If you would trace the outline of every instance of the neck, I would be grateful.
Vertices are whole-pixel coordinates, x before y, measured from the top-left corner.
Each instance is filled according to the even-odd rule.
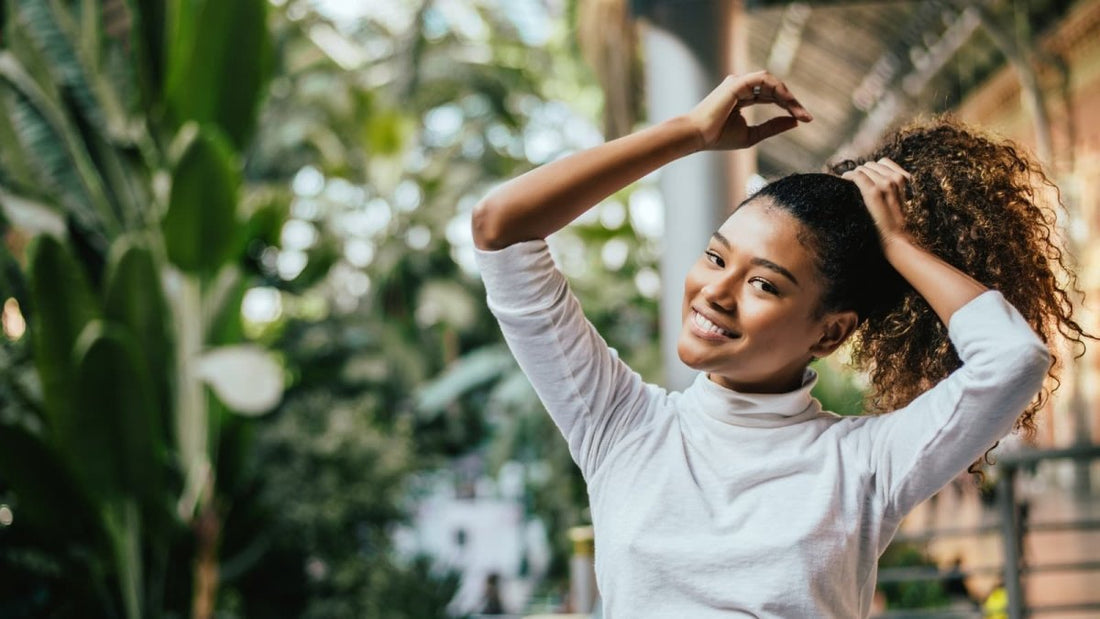
[[[802,365],[791,371],[785,371],[760,380],[739,380],[713,373],[707,373],[707,378],[713,382],[728,389],[742,393],[756,393],[763,394],[786,393],[802,388],[806,365]]]

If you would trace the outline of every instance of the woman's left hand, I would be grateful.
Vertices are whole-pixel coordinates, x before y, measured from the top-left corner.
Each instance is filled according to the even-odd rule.
[[[911,174],[887,157],[874,162],[867,162],[850,171],[843,173],[842,178],[853,181],[859,188],[865,203],[875,223],[884,247],[886,247],[895,240],[908,238],[901,206],[904,199],[904,191],[907,181],[911,179]]]

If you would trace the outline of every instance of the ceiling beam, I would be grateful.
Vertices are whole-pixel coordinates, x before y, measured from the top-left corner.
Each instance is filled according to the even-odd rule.
[[[778,29],[769,52],[766,64],[767,70],[778,77],[782,78],[789,74],[791,67],[801,45],[803,33],[807,22],[812,12],[812,8],[806,2],[791,2],[785,9]]]
[[[912,25],[899,40],[897,45],[887,51],[876,61],[853,94],[853,112],[850,117],[849,129],[844,134],[830,159],[834,160],[857,157],[869,151],[902,114],[908,113],[929,82],[958,52],[969,40],[980,24],[980,18],[975,10],[968,8],[959,13],[953,6],[940,0],[921,3],[911,16]]]

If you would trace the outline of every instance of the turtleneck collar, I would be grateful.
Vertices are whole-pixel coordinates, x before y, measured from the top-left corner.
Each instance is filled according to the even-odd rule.
[[[815,417],[821,411],[820,404],[810,394],[817,381],[817,373],[808,367],[804,373],[801,386],[793,391],[775,394],[743,393],[726,388],[712,381],[702,372],[698,374],[693,384],[683,392],[682,403],[695,412],[703,413],[717,420],[733,425],[749,427],[780,427],[794,424]]]

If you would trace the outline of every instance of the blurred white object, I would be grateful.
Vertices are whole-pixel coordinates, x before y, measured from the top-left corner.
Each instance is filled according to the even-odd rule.
[[[215,348],[201,355],[198,364],[198,374],[213,390],[222,403],[238,413],[246,415],[258,415],[268,412],[280,402],[284,388],[284,376],[282,367],[271,353],[257,346],[248,344]]]

